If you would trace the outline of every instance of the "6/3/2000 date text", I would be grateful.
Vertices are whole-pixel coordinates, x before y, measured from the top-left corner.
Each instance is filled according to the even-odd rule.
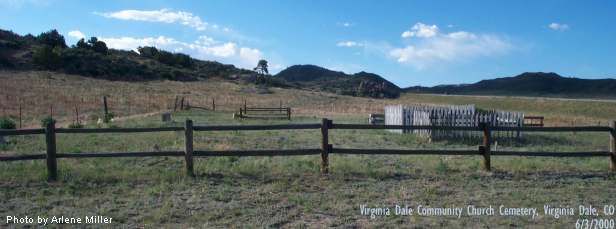
[[[576,221],[575,228],[578,229],[612,229],[616,228],[615,221],[615,219],[579,219]]]

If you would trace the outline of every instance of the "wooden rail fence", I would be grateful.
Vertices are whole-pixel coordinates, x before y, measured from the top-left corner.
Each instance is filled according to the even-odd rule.
[[[524,116],[524,126],[531,126],[540,127],[544,126],[544,117],[542,116]]]
[[[185,157],[187,176],[194,176],[193,157],[238,156],[280,156],[321,155],[321,171],[324,175],[329,173],[329,154],[365,154],[380,155],[384,154],[407,155],[473,155],[482,156],[484,170],[491,170],[491,156],[528,156],[551,157],[609,157],[611,171],[616,171],[616,120],[609,126],[545,127],[495,127],[483,122],[479,127],[459,126],[437,126],[342,124],[336,124],[326,118],[319,124],[292,124],[270,125],[239,125],[231,126],[227,125],[193,126],[192,120],[186,120],[185,127],[137,128],[74,129],[55,128],[55,123],[51,122],[43,129],[0,130],[0,136],[32,135],[45,134],[46,144],[46,154],[14,155],[0,156],[0,161],[13,161],[45,159],[48,172],[48,181],[57,181],[57,158],[64,158],[127,157],[145,157],[170,156]],[[329,131],[337,129],[377,129],[400,130],[438,130],[477,131],[483,134],[483,143],[475,150],[425,149],[368,149],[336,148],[329,144]],[[162,132],[166,131],[185,131],[185,143],[184,151],[142,152],[69,153],[56,153],[56,134],[112,133],[131,133]],[[302,149],[240,150],[218,151],[193,150],[193,131],[243,131],[266,130],[302,130],[304,129],[320,129],[322,137],[320,148]],[[491,151],[492,134],[497,131],[553,132],[575,131],[596,132],[610,132],[610,151],[568,152],[540,152],[518,151]]]
[[[291,120],[291,108],[287,107],[244,107],[239,109],[238,118],[269,119],[286,119]]]

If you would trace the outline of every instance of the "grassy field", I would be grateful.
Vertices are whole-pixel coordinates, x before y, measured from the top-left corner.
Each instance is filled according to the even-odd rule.
[[[605,125],[610,121],[616,119],[616,102],[561,100],[544,98],[491,97],[426,95],[418,94],[404,94],[398,99],[375,99],[344,96],[334,94],[300,90],[274,88],[263,90],[253,86],[221,81],[217,79],[195,82],[159,81],[137,82],[124,82],[99,80],[78,76],[38,71],[22,72],[0,71],[0,116],[18,117],[21,103],[24,126],[37,127],[40,119],[52,113],[61,124],[68,125],[75,120],[75,106],[80,109],[80,120],[92,122],[102,115],[102,96],[108,96],[110,110],[118,116],[123,117],[172,109],[176,96],[184,96],[192,105],[210,107],[214,98],[218,110],[236,111],[246,99],[249,106],[288,106],[293,108],[294,114],[319,117],[342,117],[350,115],[357,117],[367,117],[369,113],[382,113],[385,105],[392,105],[418,103],[433,104],[474,104],[481,109],[494,109],[523,112],[527,115],[539,115],[546,116],[546,125]]]
[[[370,227],[541,227],[573,227],[578,217],[572,216],[557,219],[543,214],[543,205],[567,206],[616,204],[616,176],[609,172],[608,158],[565,158],[492,157],[493,172],[481,171],[481,158],[476,156],[355,156],[332,154],[330,158],[330,176],[320,175],[320,156],[274,157],[240,157],[196,158],[195,164],[196,179],[184,177],[184,158],[166,157],[142,158],[59,159],[60,182],[46,183],[46,169],[44,160],[0,163],[0,216],[57,216],[80,217],[95,215],[111,216],[115,223],[136,226],[176,228],[180,223],[182,227]],[[98,98],[105,93],[113,99],[125,99],[128,103],[111,103],[113,111],[123,118],[106,127],[155,127],[163,125],[181,126],[188,117],[197,125],[220,124],[229,125],[289,123],[285,120],[233,120],[232,113],[247,99],[250,104],[276,106],[281,100],[297,112],[291,123],[318,123],[322,117],[332,118],[336,123],[366,123],[367,113],[379,111],[384,104],[418,103],[457,104],[473,103],[482,108],[522,111],[534,115],[545,115],[549,125],[591,124],[606,123],[616,111],[616,103],[564,101],[536,98],[439,96],[409,94],[395,100],[378,100],[287,89],[272,89],[266,94],[255,93],[255,87],[216,81],[191,83],[167,82],[134,83],[101,81],[66,75],[49,75],[45,72],[13,73],[3,71],[0,75],[2,104],[8,114],[17,101],[29,101],[34,105],[56,104],[56,116],[64,127],[71,122],[71,94]],[[320,144],[320,130],[283,130],[279,131],[253,131],[195,132],[195,149],[205,150],[318,148]],[[57,144],[59,153],[183,150],[183,132],[162,133],[58,135]],[[484,206],[537,207],[542,215],[538,217],[446,217],[396,216],[371,218],[360,214],[360,204],[372,207],[400,205],[441,207],[474,205]],[[380,130],[331,130],[330,141],[335,147],[362,148],[425,148],[476,149],[480,141],[440,141],[430,142],[412,135],[403,135]],[[608,150],[609,136],[605,133],[569,133],[529,134],[516,141],[499,140],[497,150],[580,151]],[[220,104],[219,111],[185,111],[173,113],[173,124],[161,124],[158,115],[147,116],[138,114],[167,109],[176,95],[184,95],[205,104],[213,96]],[[7,138],[10,143],[0,146],[0,154],[24,154],[45,152],[44,136],[19,136]],[[90,128],[96,125],[89,116],[100,115],[100,105],[84,105],[84,119]],[[35,127],[46,111],[42,108],[28,113],[29,125]],[[40,95],[51,88],[60,92]],[[2,219],[0,227],[10,226]]]
[[[493,157],[494,172],[481,172],[481,158],[470,156],[354,156],[330,155],[330,176],[320,176],[320,156],[278,157],[242,157],[200,158],[195,161],[196,179],[185,178],[183,159],[170,157],[150,158],[133,158],[59,159],[60,183],[45,183],[46,169],[44,161],[0,163],[0,215],[59,215],[72,216],[103,215],[111,217],[118,223],[134,225],[161,225],[171,227],[175,224],[220,227],[236,226],[273,227],[305,227],[344,226],[377,227],[402,225],[460,227],[477,226],[505,227],[530,225],[571,226],[577,218],[561,218],[557,220],[544,215],[535,219],[520,217],[470,217],[454,218],[392,216],[373,219],[360,215],[360,205],[377,206],[392,206],[396,204],[440,206],[490,205],[529,206],[542,209],[543,205],[612,204],[616,198],[615,177],[608,172],[608,158],[576,159]],[[183,132],[171,133],[58,135],[58,152],[68,153],[151,150],[181,150],[183,146]],[[200,132],[195,135],[195,149],[237,149],[318,148],[320,136],[319,130],[282,131],[222,132]],[[331,133],[331,143],[338,147],[379,148],[446,148],[475,149],[479,142],[455,142],[441,141],[430,143],[412,136],[381,131],[336,130]],[[607,134],[545,134],[526,135],[522,141],[499,143],[499,149],[536,150],[607,150]],[[289,121],[235,121],[229,112],[186,111],[174,114],[175,125],[181,126],[188,117],[198,124],[230,124],[285,123]],[[11,142],[3,151],[18,154],[44,151],[43,136],[11,137]],[[145,127],[160,126],[157,116],[117,122],[111,125],[126,127]],[[334,118],[334,122],[355,123],[364,121],[362,117]],[[292,123],[317,123],[320,119],[311,117],[297,117]]]

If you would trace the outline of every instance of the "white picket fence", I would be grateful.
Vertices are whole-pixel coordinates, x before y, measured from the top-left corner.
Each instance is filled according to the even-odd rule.
[[[474,105],[449,105],[445,106],[417,104],[406,106],[401,105],[385,106],[385,125],[418,125],[451,126],[476,127],[483,123],[488,123],[492,126],[507,127],[523,126],[524,114],[519,112],[491,111],[477,111]],[[482,133],[475,131],[428,130],[392,130],[392,132],[405,133],[410,132],[417,135],[431,139],[458,138],[471,138],[480,137]],[[520,133],[513,131],[499,131],[494,133],[493,137],[500,138],[509,138],[520,137]]]

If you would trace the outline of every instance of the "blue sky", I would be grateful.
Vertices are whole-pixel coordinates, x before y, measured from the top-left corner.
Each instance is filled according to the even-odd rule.
[[[295,64],[313,64],[349,73],[364,71],[376,73],[401,86],[471,83],[483,79],[514,75],[527,71],[548,71],[581,78],[616,78],[616,28],[613,24],[616,20],[616,1],[343,1],[98,1],[0,0],[0,28],[23,34],[30,33],[35,34],[55,28],[64,34],[68,43],[73,44],[82,36],[95,36],[105,41],[109,47],[121,49],[134,49],[139,46],[150,45],[172,51],[183,52],[200,59],[215,60],[247,68],[253,67],[260,58],[268,59],[273,73]]]

